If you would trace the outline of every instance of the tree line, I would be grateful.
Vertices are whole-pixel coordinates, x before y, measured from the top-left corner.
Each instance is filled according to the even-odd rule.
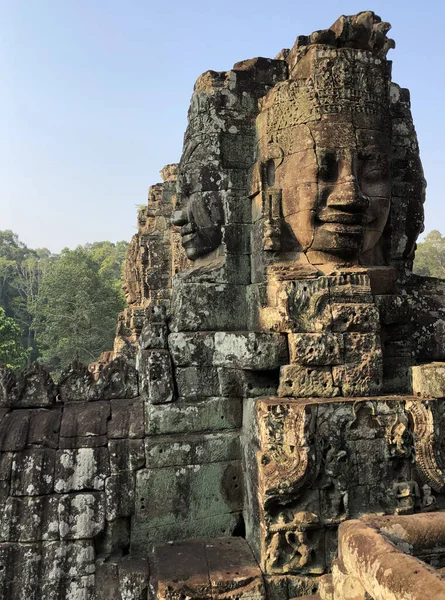
[[[65,248],[58,255],[45,248],[30,249],[10,230],[0,231],[0,363],[7,364],[16,371],[24,369],[35,359],[41,362],[54,372],[58,372],[75,360],[88,364],[96,360],[104,350],[112,349],[118,314],[126,306],[122,291],[122,270],[128,243],[124,241],[114,243],[107,241],[97,242],[80,246],[73,250]],[[413,272],[420,275],[445,278],[445,238],[438,230],[433,230],[418,244]]]
[[[0,363],[5,363],[16,371],[22,370],[35,360],[43,363],[52,371],[58,372],[75,360],[88,364],[98,358],[102,351],[112,349],[118,314],[126,306],[122,291],[122,270],[128,243],[123,241],[115,243],[107,241],[86,244],[73,250],[65,248],[58,254],[53,254],[46,248],[29,249],[12,230],[2,230],[0,234]]]

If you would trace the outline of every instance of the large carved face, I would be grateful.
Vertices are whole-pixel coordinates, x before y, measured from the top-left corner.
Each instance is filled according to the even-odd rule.
[[[223,220],[222,209],[218,192],[197,192],[184,199],[181,208],[174,212],[172,218],[172,224],[181,227],[182,244],[186,252],[188,258],[193,261],[213,251],[221,244],[222,236],[222,230],[221,228]]]
[[[275,185],[282,190],[283,215],[292,233],[304,251],[314,251],[353,261],[361,254],[372,250],[380,240],[389,215],[391,191],[390,184],[390,147],[388,138],[377,119],[370,130],[354,130],[350,124],[336,120],[335,116],[326,115],[321,124],[305,126],[313,141],[311,147],[284,157],[283,162],[276,171]]]

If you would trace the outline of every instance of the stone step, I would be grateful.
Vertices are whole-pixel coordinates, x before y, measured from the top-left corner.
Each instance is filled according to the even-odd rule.
[[[152,565],[151,586],[154,591],[154,597],[158,600],[169,600],[173,598],[186,598],[190,600],[215,599],[219,597],[252,600],[265,600],[266,597],[262,574],[249,546],[243,538],[236,537],[226,538],[194,540],[159,545],[154,548]]]

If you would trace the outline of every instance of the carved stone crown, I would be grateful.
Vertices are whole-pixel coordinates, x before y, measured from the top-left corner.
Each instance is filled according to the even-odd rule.
[[[373,11],[364,11],[352,16],[341,15],[329,29],[315,31],[310,36],[298,36],[291,52],[301,51],[313,45],[320,45],[331,46],[335,48],[351,48],[368,51],[378,58],[385,58],[387,53],[390,49],[395,48],[395,42],[386,36],[387,32],[391,29],[391,24],[384,22]]]

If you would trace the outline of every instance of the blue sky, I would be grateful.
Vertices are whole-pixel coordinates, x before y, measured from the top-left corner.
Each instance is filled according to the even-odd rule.
[[[434,1],[375,0],[371,5],[356,1],[315,0],[311,2],[283,0],[279,3],[262,0],[187,0],[154,1],[150,0],[0,0],[0,67],[3,77],[0,105],[1,138],[0,143],[0,229],[12,229],[31,247],[47,247],[54,251],[92,241],[130,239],[135,230],[136,205],[145,203],[148,186],[160,180],[159,171],[166,163],[179,161],[189,102],[195,80],[205,69],[228,70],[237,61],[256,56],[274,57],[283,47],[291,47],[297,35],[328,27],[341,14],[353,14],[361,10],[372,10],[393,25],[391,35],[398,46],[388,55],[393,61],[393,80],[411,90],[412,107],[427,181],[426,231],[436,228],[445,233],[445,211],[442,207],[442,178],[445,172],[445,122],[444,115],[445,77],[443,33],[445,3]]]

